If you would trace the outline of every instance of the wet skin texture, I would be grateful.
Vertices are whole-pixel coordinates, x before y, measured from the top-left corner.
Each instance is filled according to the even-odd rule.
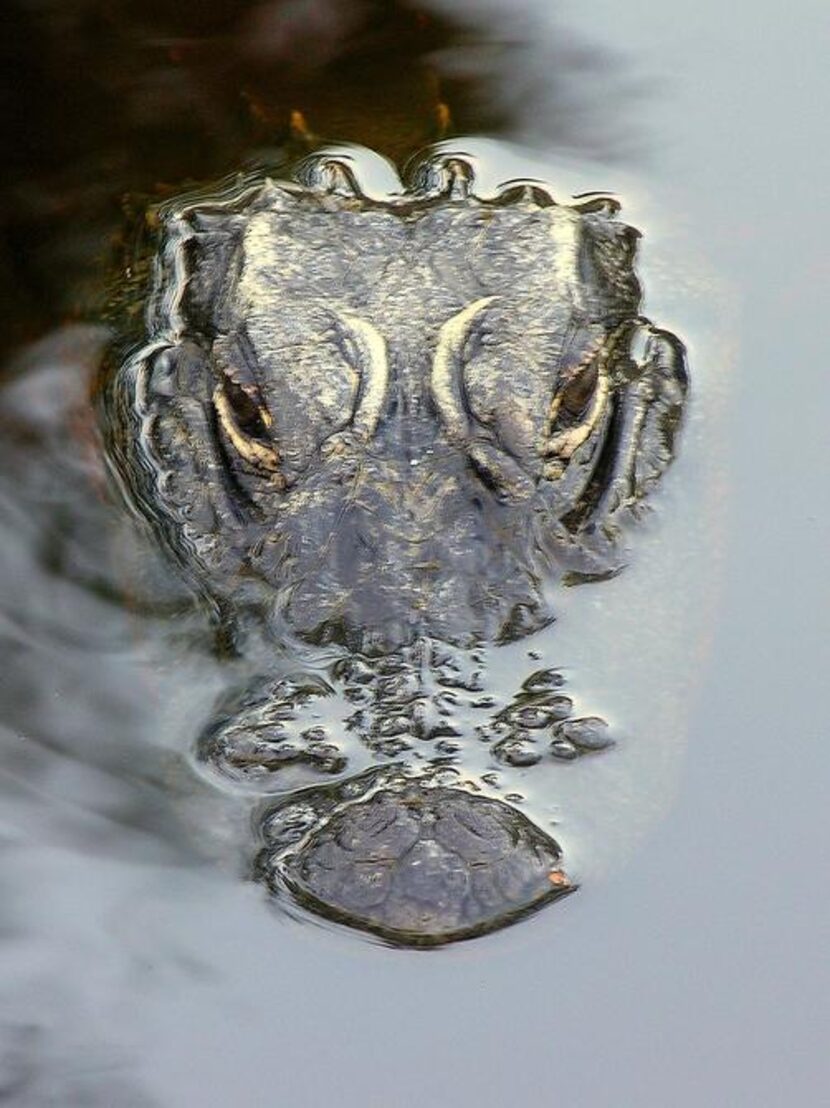
[[[305,830],[301,841],[280,850],[279,834],[291,825],[291,804],[272,812],[266,826],[266,837],[275,840],[263,851],[260,862],[263,879],[274,889],[287,888],[304,907],[379,934],[401,945],[429,946],[474,936],[507,925],[573,889],[558,863],[562,853],[556,843],[522,814],[498,801],[439,786],[428,787],[399,776],[378,774],[378,782],[366,781],[366,792],[349,802],[329,797],[327,807],[311,816],[313,830]]]
[[[632,266],[637,233],[618,220],[615,201],[597,196],[565,205],[536,183],[479,198],[469,163],[446,155],[425,162],[409,188],[378,201],[366,198],[349,163],[324,152],[307,162],[293,182],[252,181],[219,194],[169,204],[158,213],[158,246],[144,328],[110,374],[103,395],[110,454],[123,486],[186,573],[237,631],[254,621],[271,640],[298,653],[322,644],[339,655],[326,680],[262,679],[224,705],[198,745],[200,756],[228,777],[261,785],[292,764],[318,774],[343,774],[347,761],[320,728],[290,729],[316,701],[338,689],[357,707],[347,724],[378,756],[403,758],[415,742],[458,738],[457,706],[488,707],[476,665],[486,647],[526,636],[552,621],[550,582],[601,578],[622,565],[621,535],[671,460],[687,388],[683,345],[639,315],[640,290]],[[564,889],[557,845],[507,804],[409,779],[408,785],[330,809],[323,825],[296,850],[285,885],[319,912],[404,942],[441,942],[500,926]],[[529,766],[536,734],[552,734],[551,753],[566,760],[607,745],[600,720],[572,720],[555,672],[530,676],[512,703],[491,716],[481,735],[503,763]],[[488,829],[510,839],[510,852],[481,850]]]

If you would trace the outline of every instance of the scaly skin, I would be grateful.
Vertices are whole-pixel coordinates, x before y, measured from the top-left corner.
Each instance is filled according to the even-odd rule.
[[[252,180],[217,195],[183,200],[160,209],[157,259],[143,335],[113,373],[103,393],[110,454],[123,485],[182,567],[237,633],[255,622],[274,643],[275,674],[316,646],[337,657],[326,679],[267,675],[226,702],[200,741],[200,755],[221,772],[265,790],[289,764],[341,777],[348,767],[335,739],[305,718],[319,699],[339,693],[351,709],[343,723],[378,755],[403,761],[416,740],[456,754],[468,723],[508,765],[531,765],[535,735],[552,734],[552,754],[565,760],[609,744],[600,720],[574,720],[555,673],[532,674],[511,704],[497,706],[482,684],[480,662],[487,649],[531,633],[551,621],[550,585],[563,577],[600,578],[621,566],[620,534],[671,461],[687,388],[683,345],[639,316],[640,289],[632,268],[636,232],[616,219],[617,205],[607,197],[560,205],[542,186],[515,187],[489,199],[476,196],[471,164],[445,155],[425,163],[412,187],[378,200],[366,197],[347,159],[322,153],[307,161],[295,181]],[[375,878],[388,894],[355,898],[354,879],[287,882],[319,911],[401,942],[446,942],[508,922],[567,887],[566,878],[537,882],[542,835],[548,862],[560,856],[555,843],[504,804],[515,831],[513,869],[526,863],[528,880],[497,881],[484,899],[471,892],[493,859],[473,849],[450,820],[439,843],[416,819],[448,800],[436,784],[404,775],[405,782],[363,800],[324,805],[325,820],[291,845],[294,869],[339,865],[326,836],[357,834],[371,805],[384,828],[409,828],[405,850],[375,828],[366,858],[385,859]],[[476,826],[494,828],[492,801],[464,794],[457,810]],[[438,894],[429,904],[410,850],[417,839]]]

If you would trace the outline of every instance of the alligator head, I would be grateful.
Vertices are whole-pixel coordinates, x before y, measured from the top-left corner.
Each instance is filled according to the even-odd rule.
[[[297,762],[339,775],[346,761],[322,728],[297,723],[311,702],[340,688],[355,709],[345,723],[381,756],[401,757],[414,740],[455,740],[458,696],[487,707],[475,670],[482,649],[537,631],[553,618],[550,586],[566,574],[601,576],[619,566],[619,531],[670,463],[686,390],[683,347],[639,315],[640,290],[632,265],[637,233],[617,219],[617,203],[605,196],[561,204],[540,184],[513,184],[491,197],[476,196],[472,164],[446,154],[425,163],[412,186],[378,198],[365,195],[348,160],[323,152],[307,162],[293,181],[251,180],[214,195],[176,202],[158,213],[159,245],[144,334],[113,375],[106,396],[110,452],[123,484],[191,578],[238,622],[254,617],[275,642],[339,650],[328,680],[266,679],[226,702],[199,744],[202,755],[225,771],[261,782]],[[447,874],[447,842],[424,846],[423,817],[443,802],[456,820],[497,827],[489,799],[454,801],[413,782],[372,799],[325,811],[341,838],[353,824],[385,818],[407,850],[384,862],[406,886],[404,856],[431,850],[437,873]],[[527,732],[551,727],[562,758],[606,744],[599,721],[573,720],[554,675],[540,675],[478,730],[516,764],[527,764]],[[513,843],[537,891],[493,901],[491,918],[504,922],[543,898],[533,881],[559,853],[515,822]],[[455,935],[463,931],[456,903],[443,920],[433,904],[421,934]],[[324,866],[337,866],[328,831],[319,830],[301,848]],[[329,879],[317,881],[312,899],[325,906]],[[487,929],[475,912],[471,930]]]

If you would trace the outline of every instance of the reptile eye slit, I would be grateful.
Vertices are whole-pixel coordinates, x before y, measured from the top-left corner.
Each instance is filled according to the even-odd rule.
[[[243,387],[226,375],[223,380],[223,389],[224,395],[233,413],[238,428],[244,435],[269,443],[268,426],[271,421],[270,416],[262,405],[258,403]]]
[[[596,361],[594,360],[578,372],[562,391],[560,403],[560,414],[573,420],[579,420],[583,415],[595,391],[598,378],[598,370]]]

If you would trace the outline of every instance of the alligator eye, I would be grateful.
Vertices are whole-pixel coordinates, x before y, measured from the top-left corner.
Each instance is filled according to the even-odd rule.
[[[579,420],[585,413],[586,407],[594,394],[598,379],[598,368],[596,360],[592,360],[588,365],[581,368],[559,393],[558,415],[571,420]]]
[[[266,471],[270,474],[276,474],[279,469],[280,456],[270,437],[269,431],[272,421],[270,414],[258,398],[228,375],[224,373],[222,383],[216,386],[213,395],[214,407],[221,427],[230,443],[243,460],[256,469]]]
[[[266,408],[244,388],[227,375],[224,380],[224,395],[232,411],[238,430],[248,437],[261,440],[268,445],[269,440],[267,428],[271,425],[271,417]]]
[[[549,433],[543,445],[542,453],[547,459],[543,472],[550,479],[557,479],[573,453],[586,442],[600,434],[607,421],[611,388],[607,362],[608,353],[611,347],[603,347],[599,354],[585,361],[554,396],[549,413]]]

